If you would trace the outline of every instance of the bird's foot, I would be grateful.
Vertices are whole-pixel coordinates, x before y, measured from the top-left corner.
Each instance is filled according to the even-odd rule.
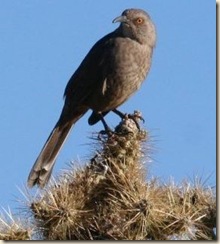
[[[142,117],[140,112],[138,111],[134,111],[134,113],[133,114],[129,114],[127,115],[128,119],[132,119],[135,123],[139,131],[140,131],[140,126],[138,122],[141,120],[144,124],[145,121],[143,117]]]
[[[130,119],[134,121],[135,124],[139,131],[140,131],[140,126],[138,122],[141,120],[144,124],[145,121],[141,115],[142,114],[138,111],[134,111],[134,113],[133,114],[129,114],[125,113],[125,114],[121,112],[116,109],[114,109],[113,112],[117,114],[120,118],[121,117],[122,120],[126,120]]]
[[[115,109],[112,111],[117,114],[122,120],[120,124],[117,126],[116,127],[114,131],[113,132],[107,124],[103,117],[101,117],[101,120],[104,126],[104,130],[101,130],[98,134],[98,139],[102,140],[103,139],[107,137],[109,139],[113,139],[116,137],[114,136],[126,135],[130,133],[132,133],[137,130],[138,131],[140,132],[141,131],[139,123],[140,119],[143,123],[144,121],[144,120],[139,111],[134,111],[134,113],[132,114],[125,114]]]
[[[115,133],[108,127],[106,128],[103,130],[102,130],[98,133],[98,137],[99,139],[103,136],[107,135],[109,137],[113,137],[111,136]]]

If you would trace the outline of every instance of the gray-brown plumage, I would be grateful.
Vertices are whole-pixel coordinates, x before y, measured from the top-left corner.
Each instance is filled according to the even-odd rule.
[[[145,11],[138,9],[128,9],[123,12],[121,16],[113,20],[113,22],[120,22],[120,26],[116,30],[100,39],[92,48],[82,62],[70,79],[66,87],[64,95],[65,97],[65,103],[59,119],[46,142],[41,152],[32,168],[28,178],[28,185],[31,187],[37,184],[41,187],[45,186],[49,179],[57,156],[71,128],[75,123],[79,119],[90,109],[94,111],[89,119],[89,124],[94,124],[100,120],[100,115],[104,116],[110,111],[116,108],[126,101],[140,86],[143,81],[146,77],[151,65],[151,60],[153,49],[155,45],[156,37],[155,28],[149,16]]]

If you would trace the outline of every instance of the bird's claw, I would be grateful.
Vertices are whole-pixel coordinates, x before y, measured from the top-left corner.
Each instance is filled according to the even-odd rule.
[[[134,113],[132,114],[126,114],[125,116],[128,118],[133,120],[137,127],[140,132],[140,126],[138,122],[140,122],[137,120],[141,120],[144,124],[145,121],[143,117],[142,117],[140,112],[138,111],[134,111]]]
[[[102,130],[98,133],[98,139],[102,139],[102,135],[103,136],[107,135],[108,138],[112,137],[114,133],[109,127],[108,129]]]

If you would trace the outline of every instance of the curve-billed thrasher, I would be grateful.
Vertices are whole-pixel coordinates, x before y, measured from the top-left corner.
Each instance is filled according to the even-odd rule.
[[[65,99],[65,103],[59,119],[47,140],[35,163],[32,168],[28,178],[28,184],[30,188],[36,184],[43,188],[49,179],[57,156],[71,128],[90,108],[94,111],[89,119],[89,124],[94,124],[101,119],[110,111],[114,110],[123,103],[139,88],[146,76],[150,68],[153,49],[155,45],[156,37],[155,28],[149,16],[145,11],[138,9],[128,9],[123,12],[121,16],[114,19],[112,23],[120,22],[120,26],[116,30],[100,39],[92,48],[82,62],[70,79],[67,85],[64,93]]]

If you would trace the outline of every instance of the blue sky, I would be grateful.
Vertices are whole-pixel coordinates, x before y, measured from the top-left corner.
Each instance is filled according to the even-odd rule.
[[[44,143],[57,120],[63,105],[63,91],[70,77],[94,43],[103,36],[117,28],[118,24],[112,24],[112,20],[119,15],[125,8],[141,8],[147,11],[156,25],[157,33],[157,44],[153,57],[152,67],[146,81],[138,92],[119,109],[125,112],[141,111],[145,120],[144,125],[150,134],[151,159],[149,176],[157,176],[166,182],[171,176],[177,183],[186,178],[191,179],[196,175],[205,179],[211,175],[206,184],[215,186],[216,160],[216,24],[215,18],[216,8],[216,2],[208,0],[116,0],[109,1],[75,0],[55,0],[33,1],[1,0],[0,5],[0,85],[1,137],[0,144],[1,148],[0,159],[1,168],[0,175],[0,206],[13,208],[17,205],[15,201],[16,197],[22,198],[17,189],[25,184],[30,170]],[[88,112],[74,127],[58,158],[54,171],[55,175],[72,160],[84,162],[92,155],[92,140],[88,138],[94,133],[103,129],[100,123],[92,127],[87,124]],[[118,125],[119,119],[114,114],[106,117],[110,126]]]

